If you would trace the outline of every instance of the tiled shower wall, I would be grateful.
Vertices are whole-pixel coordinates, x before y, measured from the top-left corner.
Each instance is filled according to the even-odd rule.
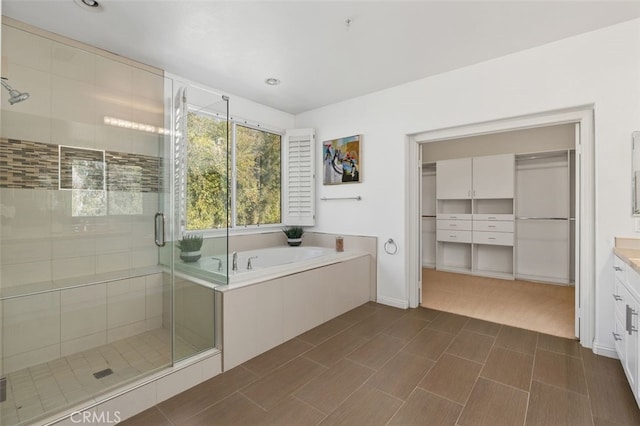
[[[29,295],[8,299],[2,301],[3,357],[3,368],[4,374],[96,347],[161,327],[163,316],[163,282],[161,273],[80,287]]]
[[[157,210],[162,135],[105,124],[105,116],[162,128],[164,123],[164,80],[161,75],[61,41],[26,31],[5,21],[2,30],[2,74],[14,88],[31,93],[29,100],[10,106],[5,100],[2,104],[1,143],[2,159],[0,178],[0,222],[2,234],[0,287],[5,288],[46,281],[53,281],[145,266],[157,265],[157,251],[154,244],[153,216]],[[103,152],[106,165],[104,193],[88,191],[88,196],[99,206],[85,212],[74,205],[86,200],[69,185],[67,177],[75,160],[82,161],[81,152]],[[119,207],[135,204],[128,212]],[[82,189],[100,189],[90,185]]]
[[[3,368],[5,372],[27,365],[103,344],[162,325],[162,278],[157,269],[145,275],[77,288],[64,287],[91,282],[100,282],[102,275],[135,269],[157,267],[158,255],[154,240],[153,216],[158,209],[163,135],[110,125],[112,119],[164,128],[164,79],[159,71],[41,31],[35,31],[17,22],[3,18],[2,35],[2,75],[16,89],[30,93],[29,100],[10,106],[3,91],[0,146],[0,294],[14,296],[45,288],[60,289],[44,293],[7,299],[2,302]]]

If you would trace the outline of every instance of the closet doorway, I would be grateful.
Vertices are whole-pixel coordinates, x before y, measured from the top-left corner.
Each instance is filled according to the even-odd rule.
[[[421,306],[569,338],[579,337],[579,293],[576,289],[576,217],[579,185],[576,149],[580,142],[580,124],[573,122],[434,141],[420,144],[421,169],[419,183],[420,193],[420,281],[419,302]]]

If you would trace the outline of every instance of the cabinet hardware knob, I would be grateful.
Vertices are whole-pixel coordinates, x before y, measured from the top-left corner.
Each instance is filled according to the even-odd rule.
[[[622,340],[622,339],[619,334],[618,334],[614,332],[612,332],[612,336],[613,335],[615,341],[619,341]]]
[[[490,237],[487,239],[491,240],[495,240],[497,238],[493,237]]]
[[[622,271],[622,268],[618,266],[614,266],[614,270],[619,272]]]
[[[497,226],[493,225],[488,225],[489,228],[494,228]]]
[[[619,301],[623,300],[622,299],[622,297],[616,294],[613,294],[613,296],[614,300]]]
[[[449,235],[450,238],[456,238],[456,236],[454,235]]]

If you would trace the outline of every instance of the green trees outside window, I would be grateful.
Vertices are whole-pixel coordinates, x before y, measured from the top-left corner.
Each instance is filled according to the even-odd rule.
[[[277,224],[281,222],[281,135],[258,130],[236,124],[236,226],[271,224]]]
[[[235,161],[236,167],[235,180],[229,179],[229,189],[233,194],[227,190],[227,176],[232,176],[226,169],[228,163],[231,168],[231,161],[227,162],[226,123],[214,117],[190,112],[187,119],[188,142],[187,151],[186,184],[186,230],[200,230],[224,228],[228,226],[244,226],[270,224],[277,224],[281,222],[281,135],[235,124],[235,141],[230,141],[228,149],[235,150]],[[232,206],[230,200],[234,199],[235,194],[236,205]]]
[[[187,130],[188,134],[186,180],[186,230],[193,230],[214,229],[227,227],[227,165],[226,122],[213,117],[190,112],[187,117]]]

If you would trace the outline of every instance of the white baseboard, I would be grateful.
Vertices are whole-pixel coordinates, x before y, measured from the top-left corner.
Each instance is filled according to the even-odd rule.
[[[410,306],[407,300],[396,299],[392,298],[382,297],[379,296],[377,299],[377,303],[399,308],[402,309],[406,309]]]
[[[608,357],[610,358],[619,359],[616,349],[611,347],[599,345],[598,343],[594,342],[593,345],[592,349],[595,354]]]

